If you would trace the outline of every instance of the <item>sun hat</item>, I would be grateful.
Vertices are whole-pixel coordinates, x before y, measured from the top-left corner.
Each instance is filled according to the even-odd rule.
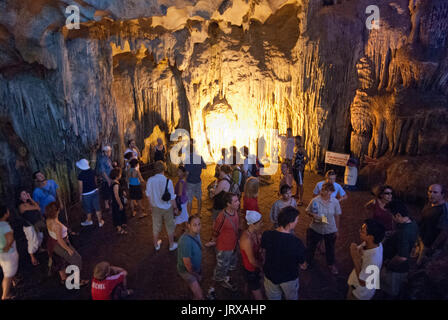
[[[259,212],[250,210],[249,209],[246,213],[246,220],[248,225],[254,224],[258,222],[262,217],[262,216]]]
[[[90,167],[88,161],[86,159],[82,159],[78,161],[77,160],[76,165],[77,167],[82,170],[88,170]]]

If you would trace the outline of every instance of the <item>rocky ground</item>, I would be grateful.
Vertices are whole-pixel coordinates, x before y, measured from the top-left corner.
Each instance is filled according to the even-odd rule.
[[[190,299],[191,295],[187,286],[178,275],[176,269],[176,253],[168,252],[168,242],[165,232],[162,233],[162,249],[156,254],[152,241],[151,217],[141,219],[129,218],[128,235],[117,235],[113,229],[111,214],[105,216],[106,225],[101,229],[96,226],[81,228],[79,223],[83,217],[78,205],[70,210],[69,218],[71,227],[80,231],[80,236],[74,238],[73,243],[83,258],[82,278],[90,278],[95,264],[105,259],[115,265],[124,267],[129,273],[128,284],[136,291],[132,299],[145,300],[177,300]],[[300,271],[300,299],[344,299],[347,290],[346,281],[352,267],[348,249],[351,242],[359,242],[358,231],[363,220],[367,218],[362,206],[372,197],[367,191],[349,192],[349,196],[342,206],[341,226],[336,248],[337,264],[341,273],[337,276],[332,276],[325,265],[325,258],[323,254],[317,254],[317,267],[308,271]],[[31,266],[28,255],[24,252],[21,256],[19,272],[21,281],[16,289],[17,299],[50,299],[65,300],[90,299],[90,292],[88,287],[70,291],[60,285],[56,273],[48,277],[47,258],[46,253],[39,254],[40,265],[36,267]],[[271,228],[269,217],[270,207],[277,198],[276,190],[278,186],[280,176],[278,172],[272,179],[272,185],[260,187],[259,204],[263,217],[265,230]],[[245,289],[242,269],[231,273],[240,290],[234,294],[225,289],[218,287],[216,291],[218,299],[251,299]],[[212,284],[212,276],[215,263],[214,249],[204,248],[203,255],[203,278],[202,287],[207,290]],[[209,209],[212,201],[205,199],[201,215],[202,228],[201,235],[203,242],[207,241],[211,234],[211,219]],[[310,201],[315,183],[323,178],[318,175],[305,172],[305,204]],[[304,213],[305,207],[300,207],[301,215],[295,232],[305,242],[305,233],[310,220]],[[210,166],[203,174],[203,192],[213,178],[214,167]],[[18,246],[20,251],[25,252],[25,243],[19,229],[17,231]],[[202,197],[206,199],[206,192]]]

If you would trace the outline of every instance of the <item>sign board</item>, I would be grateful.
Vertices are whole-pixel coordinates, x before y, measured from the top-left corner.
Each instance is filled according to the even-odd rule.
[[[325,155],[325,163],[341,166],[346,166],[350,156],[349,154],[336,153],[334,152],[327,151]]]

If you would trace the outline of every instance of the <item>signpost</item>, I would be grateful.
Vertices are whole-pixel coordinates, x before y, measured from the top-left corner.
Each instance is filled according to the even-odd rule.
[[[336,153],[334,152],[326,151],[325,158],[325,167],[324,171],[326,172],[326,167],[327,163],[339,166],[346,166],[350,156],[349,154]]]

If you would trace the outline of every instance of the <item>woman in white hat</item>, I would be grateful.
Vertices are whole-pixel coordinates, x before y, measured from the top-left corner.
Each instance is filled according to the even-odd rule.
[[[262,277],[260,275],[263,263],[263,257],[260,244],[261,244],[261,229],[263,224],[262,220],[262,216],[259,212],[248,210],[246,213],[246,220],[249,227],[242,234],[240,238],[240,250],[247,283],[248,287],[251,291],[255,300],[260,300],[264,299],[262,291],[261,282]]]
[[[75,163],[76,165],[81,171],[78,176],[78,183],[79,187],[80,199],[83,209],[87,215],[87,219],[80,224],[83,226],[89,226],[93,224],[92,217],[92,212],[95,212],[97,216],[99,227],[103,227],[104,223],[102,216],[99,199],[99,194],[97,184],[96,176],[95,171],[91,169],[87,160],[86,159],[82,159]]]

